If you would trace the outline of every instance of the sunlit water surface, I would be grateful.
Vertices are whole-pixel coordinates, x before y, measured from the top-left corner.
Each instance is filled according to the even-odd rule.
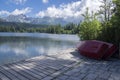
[[[65,50],[66,49],[75,47],[79,40],[79,39],[77,35],[67,35],[63,34],[59,35],[55,34],[37,33],[0,33],[0,65],[14,62],[25,59],[42,55],[50,55],[59,54],[61,50]]]

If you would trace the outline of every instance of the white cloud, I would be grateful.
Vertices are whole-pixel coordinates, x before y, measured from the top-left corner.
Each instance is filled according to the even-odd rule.
[[[16,9],[12,12],[10,13],[13,15],[26,14],[31,12],[32,8],[28,7],[27,8],[21,9],[22,10]]]
[[[47,10],[41,11],[35,15],[38,17],[45,17],[45,16],[58,18],[62,18],[73,21],[75,20],[79,20],[82,19],[81,13],[82,15],[86,10],[87,7],[89,7],[89,11],[94,11],[95,13],[98,9],[99,11],[99,7],[101,4],[100,0],[80,0],[82,1],[78,1],[67,4],[62,4],[58,7],[55,7],[54,5],[50,7],[47,8]]]
[[[3,10],[1,11],[0,12],[0,16],[3,16],[11,14],[7,11]]]
[[[31,12],[32,8],[28,7],[27,8],[19,9],[15,9],[15,10],[11,12],[7,11],[4,10],[0,11],[0,16],[2,16],[15,15],[26,14]]]
[[[18,5],[19,4],[23,4],[28,0],[10,0],[10,2],[11,2]]]
[[[42,0],[43,3],[48,3],[50,1],[46,0]]]

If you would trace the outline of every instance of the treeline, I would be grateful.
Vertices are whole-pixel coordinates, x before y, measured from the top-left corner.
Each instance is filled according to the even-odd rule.
[[[34,24],[23,23],[9,22],[2,22],[1,20],[0,25],[0,32],[36,32],[45,33],[49,33],[64,34],[77,34],[78,32],[78,28],[77,30],[78,27],[79,26],[73,23],[68,23],[67,25],[63,26],[59,25],[61,24],[53,25],[42,25],[38,24],[40,25]]]
[[[0,21],[0,32],[27,32],[27,28],[29,32],[29,29],[41,27],[39,28],[42,28],[48,27],[48,25],[44,25],[38,24],[40,25],[32,24],[24,23],[14,22],[10,22]]]

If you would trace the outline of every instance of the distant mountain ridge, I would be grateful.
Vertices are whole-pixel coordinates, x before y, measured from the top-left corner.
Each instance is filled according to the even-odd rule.
[[[27,19],[26,15],[20,14],[22,15],[10,15],[4,19],[8,22],[21,22],[24,23],[22,22],[29,23],[28,19],[27,21],[26,19]]]
[[[70,22],[68,22],[61,18],[53,18],[49,17],[37,18],[28,17],[25,15],[21,14],[19,15],[10,15],[4,18],[5,21],[10,22],[18,22],[25,23],[38,24],[44,24],[53,25],[58,24],[65,25],[69,23]]]
[[[0,18],[0,22],[6,22],[4,19]]]

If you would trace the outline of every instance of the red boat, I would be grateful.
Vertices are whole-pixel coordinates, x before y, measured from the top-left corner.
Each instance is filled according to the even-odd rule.
[[[104,43],[108,45],[108,48],[105,52],[102,58],[105,59],[107,59],[113,55],[117,50],[118,49],[114,44],[103,42]]]
[[[90,58],[99,59],[106,59],[110,57],[117,49],[117,47],[115,45],[108,43],[100,41],[94,40],[88,40],[86,41],[82,41],[77,48],[79,49],[77,50],[81,53],[80,54]]]

